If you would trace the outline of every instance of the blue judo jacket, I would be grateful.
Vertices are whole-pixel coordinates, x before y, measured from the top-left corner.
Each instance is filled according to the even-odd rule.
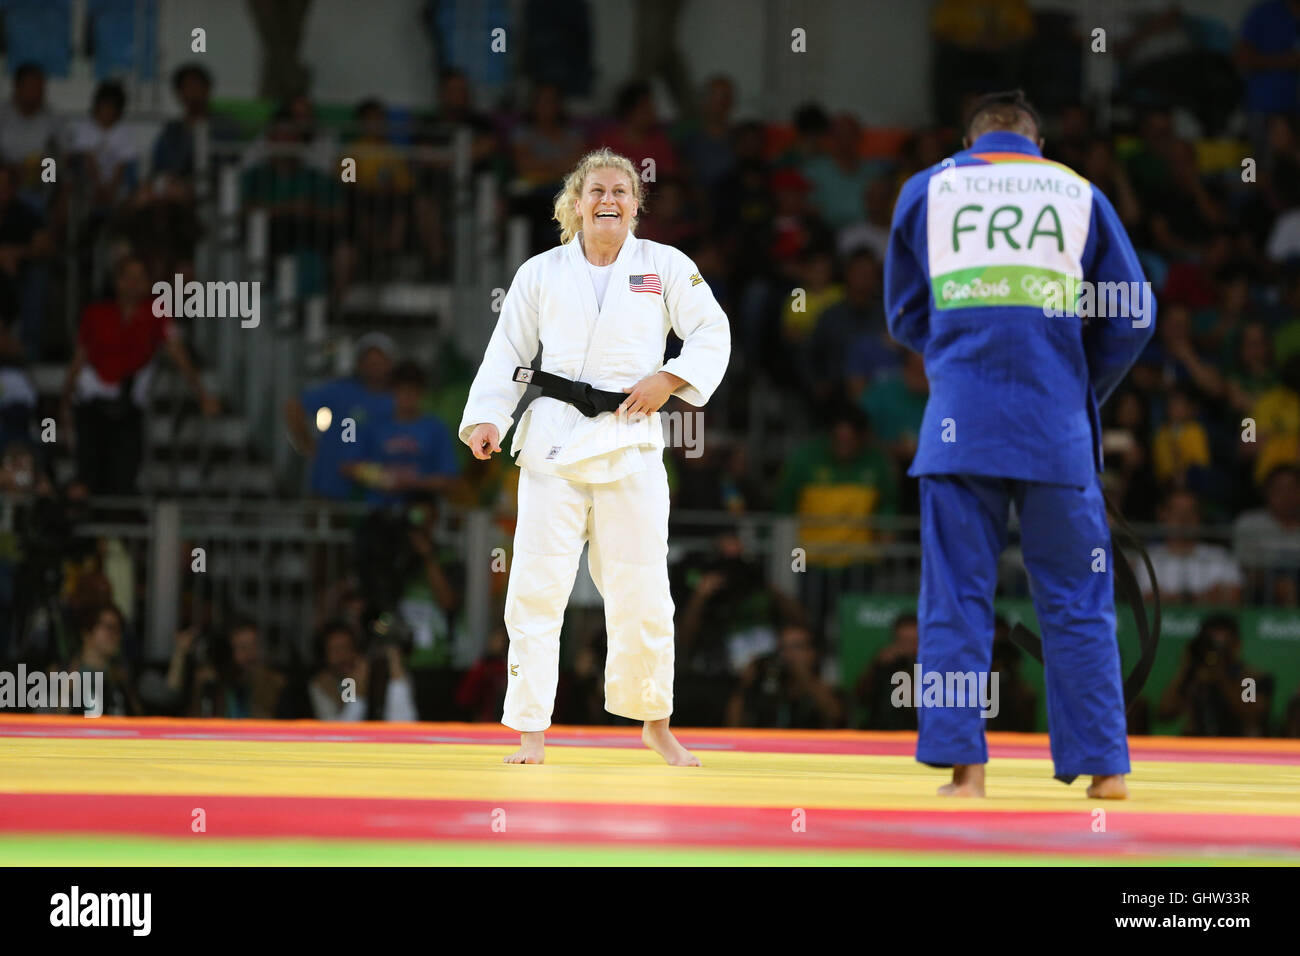
[[[923,356],[931,390],[910,475],[968,474],[1087,486],[1103,468],[1098,407],[1116,388],[1155,330],[1155,302],[1130,241],[1109,200],[1096,187],[1064,165],[1044,159],[1033,141],[1001,130],[980,136],[971,147],[912,177],[903,186],[895,207],[885,269],[885,303],[891,336]]]

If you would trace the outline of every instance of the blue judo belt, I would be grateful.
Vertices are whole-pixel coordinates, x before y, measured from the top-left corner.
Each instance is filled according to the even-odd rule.
[[[1124,696],[1126,703],[1126,712],[1131,709],[1148,678],[1155,659],[1161,626],[1161,604],[1157,580],[1148,554],[1140,539],[1133,531],[1108,496],[1104,496],[1108,513],[1112,519],[1111,552],[1120,590],[1126,598],[1133,614],[1139,640],[1140,652],[1139,658],[1124,683]],[[1011,629],[1010,639],[1041,664],[1043,660],[1041,638],[1022,624],[1018,623]],[[1152,617],[1149,622],[1141,589],[1131,565],[1123,551],[1126,547],[1136,552],[1145,566],[1152,589]],[[1057,776],[1067,784],[1072,783],[1075,776]]]
[[[543,396],[558,399],[574,406],[587,417],[594,417],[603,412],[615,412],[628,397],[626,393],[600,390],[585,382],[569,380],[554,374],[521,366],[516,368],[513,378],[515,382],[541,386]]]

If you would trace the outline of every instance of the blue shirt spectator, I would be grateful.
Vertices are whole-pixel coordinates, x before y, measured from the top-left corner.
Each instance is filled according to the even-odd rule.
[[[1252,7],[1243,20],[1240,39],[1250,52],[1239,50],[1238,59],[1246,79],[1247,108],[1250,113],[1273,113],[1294,112],[1300,105],[1297,89],[1300,78],[1300,57],[1297,53],[1297,42],[1300,38],[1300,4],[1293,0],[1267,0]],[[1269,66],[1252,61],[1252,55],[1268,57],[1277,64]]]

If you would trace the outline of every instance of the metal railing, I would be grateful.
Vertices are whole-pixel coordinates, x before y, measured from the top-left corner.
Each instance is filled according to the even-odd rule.
[[[218,626],[244,616],[256,620],[280,651],[310,657],[312,632],[327,615],[340,583],[357,576],[357,532],[368,511],[365,505],[301,501],[241,501],[202,499],[97,498],[74,527],[81,542],[118,542],[128,561],[139,598],[137,607],[124,609],[137,619],[145,656],[156,661],[168,656],[174,632],[183,623]],[[768,586],[799,599],[833,648],[836,644],[834,609],[845,593],[917,594],[921,562],[918,520],[909,516],[854,522],[825,519],[824,525],[852,533],[856,540],[818,546],[801,543],[813,525],[807,520],[785,515],[679,511],[672,514],[669,565],[689,556],[715,555],[719,532],[737,535],[744,558],[757,569],[753,587]],[[463,597],[456,654],[462,667],[476,658],[490,629],[499,624],[504,581],[492,577],[508,570],[510,538],[499,516],[485,510],[459,510],[448,505],[440,509],[433,538],[462,567]],[[1027,581],[1013,528],[1000,568],[1000,594],[1026,597]],[[1300,580],[1300,560],[1278,559],[1263,567],[1247,567],[1248,572]],[[12,497],[0,503],[0,535],[13,532],[15,510],[25,503]],[[1230,526],[1200,528],[1199,541],[1222,544],[1233,540]],[[599,598],[589,581],[580,576],[573,602],[599,606]],[[1278,604],[1276,590],[1244,588],[1247,603]],[[1167,537],[1172,529],[1146,525],[1135,529],[1148,541]],[[1226,546],[1208,560],[1235,561]]]

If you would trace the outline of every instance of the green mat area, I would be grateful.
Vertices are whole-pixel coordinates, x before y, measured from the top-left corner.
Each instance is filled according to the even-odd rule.
[[[0,836],[0,866],[624,866],[1139,866],[1294,865],[1295,861],[1276,858],[1123,857],[879,851],[709,849],[688,847],[621,847],[563,844],[507,844],[502,841],[445,842],[275,839],[212,839],[201,836],[177,839],[76,834]]]

